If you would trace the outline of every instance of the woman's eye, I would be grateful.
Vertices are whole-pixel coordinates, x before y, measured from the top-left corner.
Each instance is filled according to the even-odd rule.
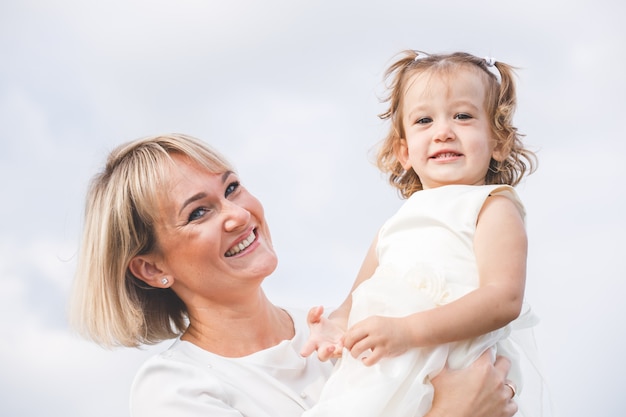
[[[455,114],[455,119],[464,120],[471,119],[472,117],[471,115],[464,113],[460,113],[456,115]]]
[[[240,186],[240,182],[238,181],[234,181],[230,183],[229,183],[225,191],[225,196],[227,197],[236,191]]]
[[[197,208],[190,213],[188,220],[190,222],[197,220],[201,218],[205,215],[208,210],[204,208],[200,207],[201,208]]]

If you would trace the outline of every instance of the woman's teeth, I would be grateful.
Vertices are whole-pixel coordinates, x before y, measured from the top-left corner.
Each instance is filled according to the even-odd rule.
[[[256,239],[255,235],[253,230],[248,237],[238,244],[232,248],[227,251],[225,255],[228,257],[233,256],[245,249]]]

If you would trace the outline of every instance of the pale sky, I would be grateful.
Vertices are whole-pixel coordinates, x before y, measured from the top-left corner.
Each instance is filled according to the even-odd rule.
[[[264,284],[274,303],[305,308],[315,304],[336,305],[345,297],[377,228],[402,203],[368,159],[368,151],[382,138],[386,126],[376,117],[381,111],[382,73],[393,57],[404,48],[440,52],[464,51],[489,56],[518,67],[519,106],[515,121],[527,144],[538,152],[540,169],[517,188],[525,204],[530,245],[527,299],[543,320],[536,330],[537,343],[558,414],[563,417],[618,416],[625,412],[626,330],[626,274],[619,266],[625,249],[626,219],[624,138],[626,38],[626,3],[616,0],[502,2],[479,0],[469,2],[339,1],[85,0],[5,0],[0,3],[0,265],[1,338],[0,343],[0,416],[128,417],[128,391],[135,371],[147,357],[166,348],[170,342],[141,351],[132,349],[104,350],[70,333],[66,321],[66,307],[76,259],[87,182],[103,164],[108,151],[121,142],[156,133],[181,132],[202,138],[232,159],[247,187],[263,201],[280,261],[279,269]]]

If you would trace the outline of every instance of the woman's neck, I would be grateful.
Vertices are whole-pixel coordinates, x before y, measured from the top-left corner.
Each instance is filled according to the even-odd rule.
[[[190,325],[181,338],[206,350],[225,357],[242,357],[272,347],[283,341],[294,337],[295,331],[293,322],[288,313],[272,304],[261,290],[255,299],[240,303],[223,304],[206,306],[202,308],[189,308],[189,319]]]

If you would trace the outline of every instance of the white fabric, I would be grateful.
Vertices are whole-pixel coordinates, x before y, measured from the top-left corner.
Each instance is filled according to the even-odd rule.
[[[377,252],[379,266],[371,278],[362,283],[354,292],[348,326],[372,315],[391,316],[398,317],[446,304],[477,288],[479,284],[478,272],[473,247],[473,241],[478,215],[488,196],[497,194],[506,196],[515,202],[524,217],[524,209],[514,189],[508,186],[474,186],[452,185],[414,193],[394,215],[381,228],[378,239]],[[376,417],[385,416],[394,417],[423,416],[431,407],[433,390],[429,380],[442,370],[447,361],[451,368],[466,367],[487,349],[491,349],[495,357],[497,344],[498,353],[515,360],[516,352],[507,337],[513,324],[471,340],[428,348],[416,348],[399,357],[383,359],[374,366],[367,367],[345,350],[325,388],[317,406],[304,413],[302,417],[343,416]],[[535,324],[528,312],[518,319],[517,327],[524,327]],[[522,383],[519,371],[514,365],[509,376],[521,390]]]
[[[137,373],[131,391],[131,417],[221,417],[234,416],[257,417],[293,417],[298,416],[316,402],[320,392],[332,369],[332,364],[320,362],[314,354],[307,358],[300,357],[299,351],[309,335],[305,311],[288,310],[294,322],[295,334],[294,339],[284,341],[269,349],[241,358],[227,358],[210,353],[190,343],[179,339],[166,351],[148,360]]]

